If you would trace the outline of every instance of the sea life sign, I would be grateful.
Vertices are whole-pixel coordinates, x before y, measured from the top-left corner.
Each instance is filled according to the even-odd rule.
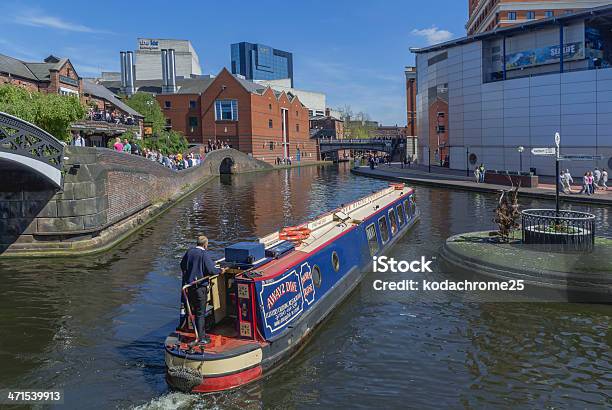
[[[264,336],[267,338],[272,336],[281,330],[302,313],[304,309],[304,301],[302,285],[302,280],[296,269],[270,281],[266,281],[257,283],[259,299],[264,327]]]

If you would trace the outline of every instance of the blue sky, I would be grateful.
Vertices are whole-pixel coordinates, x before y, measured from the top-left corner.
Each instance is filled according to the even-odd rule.
[[[119,71],[119,50],[136,49],[136,37],[178,38],[191,40],[199,56],[203,72],[215,74],[224,66],[229,66],[230,44],[242,41],[257,42],[294,53],[295,87],[327,93],[327,105],[334,108],[349,105],[354,112],[362,111],[384,124],[406,125],[403,67],[414,63],[409,47],[426,45],[464,35],[467,15],[467,0],[418,1],[414,0],[367,0],[287,1],[259,0],[250,2],[206,1],[120,1],[108,0],[89,2],[59,0],[49,1],[20,1],[2,0],[0,7],[0,21],[3,28],[0,34],[0,53],[31,61],[38,61],[50,54],[70,58],[81,76],[96,76],[102,71]]]

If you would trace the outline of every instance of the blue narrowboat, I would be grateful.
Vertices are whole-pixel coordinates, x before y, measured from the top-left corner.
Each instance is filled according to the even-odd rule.
[[[207,336],[212,340],[204,346],[191,346],[196,337],[187,301],[183,297],[183,307],[186,311],[180,326],[165,339],[166,380],[172,388],[183,391],[205,393],[232,389],[261,378],[267,372],[290,358],[303,344],[308,336],[357,285],[372,266],[372,258],[385,252],[414,225],[419,216],[413,189],[400,184],[391,184],[389,187],[322,215],[310,222],[294,227],[288,227],[252,242],[237,243],[225,249],[225,258],[217,262],[228,269],[223,273],[211,278],[206,312]]]

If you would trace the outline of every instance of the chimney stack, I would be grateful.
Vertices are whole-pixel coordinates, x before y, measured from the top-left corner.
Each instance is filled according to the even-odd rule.
[[[162,93],[175,93],[177,88],[176,85],[176,73],[175,50],[173,49],[161,49],[162,67]]]
[[[125,94],[129,96],[133,95],[135,92],[135,81],[134,77],[135,69],[133,62],[133,51],[126,51],[126,61],[125,65],[126,81]]]
[[[127,76],[126,67],[126,52],[121,50],[120,54],[120,58],[121,78],[121,89],[124,93],[127,86],[127,81],[126,74]]]

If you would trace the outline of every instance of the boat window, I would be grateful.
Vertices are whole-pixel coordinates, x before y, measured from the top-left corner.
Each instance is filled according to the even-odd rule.
[[[392,208],[388,211],[391,228],[391,232],[392,236],[396,234],[398,231],[398,227],[396,214],[394,208]]]
[[[396,207],[399,221],[400,226],[403,226],[405,222],[405,218],[403,204],[401,203]]]
[[[410,199],[410,211],[411,217],[415,217],[414,216],[416,213],[416,205],[414,197],[411,196]]]
[[[384,216],[379,219],[379,226],[381,234],[382,242],[383,244],[387,242],[389,238],[389,232],[387,222],[387,220],[385,216]]]
[[[333,251],[332,254],[332,266],[334,270],[334,271],[338,272],[338,271],[340,267],[340,263],[338,255],[336,251]]]
[[[312,269],[312,274],[313,282],[316,287],[320,287],[322,280],[321,272],[319,267],[316,265],[314,265]]]
[[[413,218],[413,214],[412,201],[410,197],[405,203],[405,208],[407,212],[409,218]]]
[[[367,238],[371,256],[373,256],[378,252],[379,248],[378,240],[376,231],[375,226],[374,224],[370,224],[366,229]]]

